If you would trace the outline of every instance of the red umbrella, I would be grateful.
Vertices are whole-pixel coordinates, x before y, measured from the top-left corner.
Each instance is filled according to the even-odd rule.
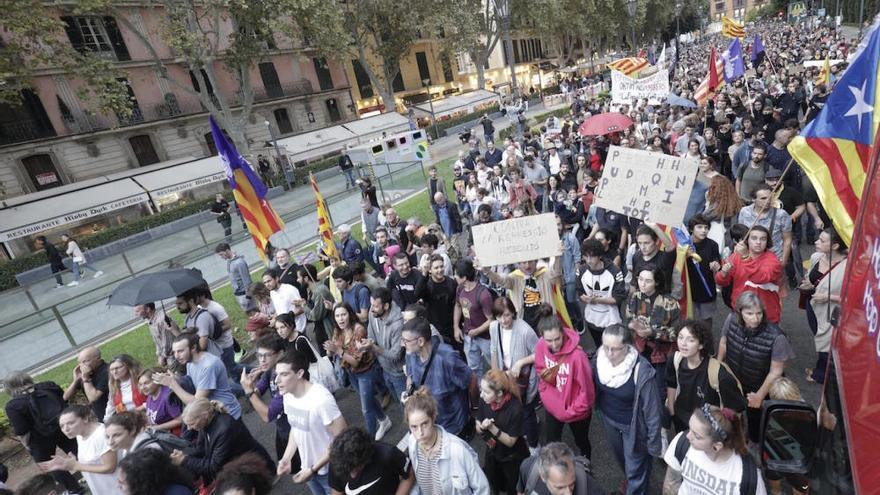
[[[595,136],[604,135],[616,132],[621,132],[625,129],[633,125],[632,120],[625,115],[617,112],[612,112],[595,115],[589,118],[582,123],[578,130],[579,134],[583,136]]]

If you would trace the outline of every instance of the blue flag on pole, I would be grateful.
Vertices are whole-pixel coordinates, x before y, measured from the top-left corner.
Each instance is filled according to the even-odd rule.
[[[744,75],[745,71],[742,55],[742,47],[739,38],[734,38],[726,51],[722,55],[724,62],[724,79],[726,83],[730,83],[735,80]]]
[[[751,54],[751,59],[753,67],[756,67],[761,64],[765,56],[764,49],[760,36],[756,33],[752,47]]]

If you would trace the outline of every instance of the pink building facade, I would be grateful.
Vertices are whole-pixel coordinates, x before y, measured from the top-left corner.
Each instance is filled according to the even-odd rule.
[[[40,70],[33,82],[33,89],[23,92],[20,106],[0,105],[0,183],[6,199],[116,172],[187,157],[198,158],[215,154],[208,127],[208,115],[197,97],[185,88],[198,88],[198,82],[183,61],[175,59],[171,49],[160,40],[158,13],[152,8],[123,8],[124,21],[112,17],[64,15],[48,8],[43,14],[60,17],[65,24],[66,41],[79,50],[88,50],[114,61],[128,84],[133,110],[131,117],[99,114],[78,96],[82,83],[69,75],[50,68]],[[268,121],[276,138],[288,136],[352,120],[357,117],[345,69],[333,60],[327,60],[315,50],[283,36],[267,37],[265,54],[250,67],[255,104],[245,134],[253,154],[263,151],[271,139]],[[241,102],[237,81],[219,63],[214,66],[215,85],[208,90],[235,107]],[[127,24],[148,36],[167,69],[168,78],[161,77],[147,48]]]

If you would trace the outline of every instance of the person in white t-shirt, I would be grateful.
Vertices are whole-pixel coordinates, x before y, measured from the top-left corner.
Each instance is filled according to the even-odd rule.
[[[284,411],[291,426],[287,447],[277,466],[277,475],[291,474],[291,460],[297,451],[300,455],[302,469],[293,475],[294,483],[307,483],[313,495],[331,495],[329,483],[329,465],[330,447],[335,437],[345,429],[347,425],[332,394],[322,385],[309,382],[309,360],[305,355],[292,351],[279,360],[275,368],[278,392],[283,395]]]
[[[77,454],[62,454],[54,457],[49,461],[41,464],[45,471],[59,470],[82,473],[92,494],[104,495],[123,495],[117,484],[117,467],[118,459],[117,452],[112,449],[107,439],[104,425],[97,421],[91,409],[84,405],[73,405],[64,410],[59,417],[60,430],[69,438],[77,438]]]
[[[760,471],[748,452],[741,420],[734,411],[706,404],[693,412],[689,424],[689,431],[679,433],[670,443],[663,459],[668,466],[662,493],[676,493],[680,495],[720,495],[732,493],[748,493],[756,495],[766,495],[767,493]]]
[[[296,329],[301,333],[305,331],[306,322],[305,307],[305,301],[296,287],[288,284],[281,283],[280,278],[280,273],[275,269],[267,269],[262,276],[262,282],[270,292],[270,298],[276,315],[287,313],[293,313],[296,317]],[[274,317],[271,322],[274,327]]]

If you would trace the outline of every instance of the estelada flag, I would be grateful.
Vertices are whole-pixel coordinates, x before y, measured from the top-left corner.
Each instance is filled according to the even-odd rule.
[[[638,57],[626,57],[628,58],[619,59],[608,64],[608,68],[621,72],[630,77],[634,77],[642,71],[650,66],[650,65],[647,59]]]
[[[745,35],[744,25],[731,18],[724,16],[722,19],[722,35],[733,38],[743,38]]]
[[[236,203],[255,244],[259,255],[265,262],[266,258],[265,250],[271,235],[283,229],[284,224],[266,198],[267,189],[253,169],[221,131],[214,118],[210,115],[209,120],[211,131],[218,154],[226,166],[226,175]]]
[[[876,139],[880,118],[880,86],[877,81],[880,68],[880,31],[875,23],[866,37],[862,48],[855,55],[848,68],[838,80],[825,105],[816,118],[810,122],[788,146],[788,150],[810,179],[826,212],[831,219],[836,230],[845,242],[850,245],[866,179],[866,170],[876,152]]]
[[[709,98],[713,96],[715,92],[725,85],[723,78],[719,78],[717,75],[723,71],[723,60],[719,58],[716,60],[714,56],[714,49],[713,47],[710,58],[710,70],[697,88],[694,94],[695,101],[700,105],[706,104]],[[714,72],[714,86],[710,86],[710,79]],[[714,65],[714,70],[711,69]]]
[[[330,257],[341,259],[337,249],[335,240],[333,236],[333,229],[327,205],[320,192],[314,176],[310,172],[310,182],[314,191],[316,199],[316,210],[318,218],[319,234],[323,243],[323,249],[325,254]]]

